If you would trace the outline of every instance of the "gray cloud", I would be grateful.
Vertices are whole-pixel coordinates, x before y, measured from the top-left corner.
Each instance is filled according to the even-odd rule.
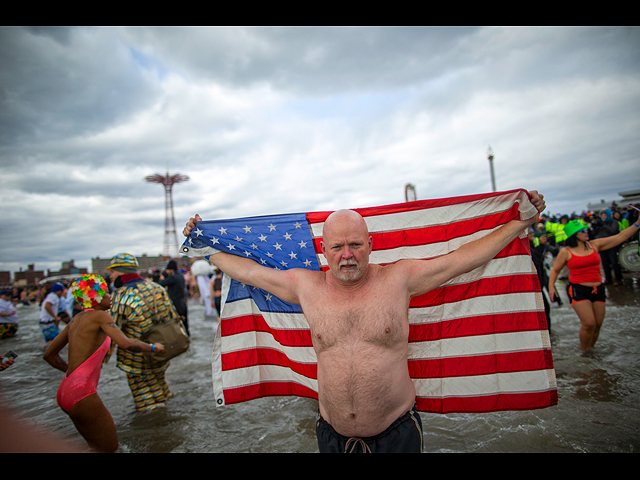
[[[588,202],[616,198],[617,192],[639,187],[638,135],[640,102],[639,28],[38,28],[0,27],[0,219],[0,270],[15,270],[35,261],[37,268],[55,268],[70,257],[87,266],[93,256],[107,257],[124,250],[152,255],[163,251],[164,195],[161,186],[144,183],[146,174],[180,171],[192,178],[173,190],[178,228],[194,213],[216,218],[366,206],[404,201],[404,183],[415,183],[419,198],[434,198],[490,191],[487,146],[493,146],[498,189],[527,188],[544,192],[551,212],[581,211]]]
[[[114,123],[121,122],[137,110],[143,107],[159,94],[159,87],[150,76],[141,74],[128,47],[118,40],[115,30],[105,29],[71,28],[26,29],[0,28],[0,62],[3,66],[0,75],[1,92],[0,97],[0,145],[20,145],[33,142],[39,143],[95,133]]]
[[[162,58],[164,62],[194,80],[206,79],[236,87],[268,82],[277,89],[307,95],[323,95],[356,91],[380,91],[406,86],[442,75],[443,69],[455,67],[454,59],[447,56],[447,52],[454,51],[460,40],[478,30],[466,28],[328,28],[324,27],[254,28],[204,28],[192,29],[161,27],[146,29],[129,29],[126,33],[132,42],[151,57]]]

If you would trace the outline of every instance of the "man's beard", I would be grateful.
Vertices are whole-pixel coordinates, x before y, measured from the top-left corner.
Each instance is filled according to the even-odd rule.
[[[339,280],[344,281],[353,281],[362,278],[363,272],[359,265],[354,261],[344,261],[339,264],[337,271],[334,272],[334,274]],[[340,268],[344,266],[355,266],[356,268],[352,270],[342,271]]]

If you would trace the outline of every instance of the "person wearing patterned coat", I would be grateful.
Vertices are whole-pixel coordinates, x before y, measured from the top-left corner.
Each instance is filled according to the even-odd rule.
[[[111,272],[111,279],[116,289],[113,295],[110,313],[115,322],[125,335],[133,339],[140,339],[142,333],[154,325],[159,319],[176,317],[178,315],[164,288],[156,283],[142,279],[137,272],[139,265],[136,258],[132,254],[122,253],[113,257],[107,270]],[[149,410],[165,406],[165,401],[172,396],[165,379],[165,372],[169,366],[169,362],[159,367],[152,367],[147,364],[143,353],[136,353],[118,348],[116,366],[126,373],[136,410]],[[113,346],[104,360],[107,362],[112,352]],[[154,311],[154,304],[157,309],[157,317]]]

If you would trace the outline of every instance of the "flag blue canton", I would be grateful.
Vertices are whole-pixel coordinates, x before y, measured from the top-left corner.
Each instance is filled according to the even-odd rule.
[[[199,222],[181,248],[181,253],[194,252],[203,256],[219,252],[223,252],[251,259],[266,267],[284,270],[294,268],[320,269],[309,227],[304,213]],[[262,290],[232,280],[227,302],[234,301],[251,296],[262,311],[301,311],[300,306],[290,304]]]

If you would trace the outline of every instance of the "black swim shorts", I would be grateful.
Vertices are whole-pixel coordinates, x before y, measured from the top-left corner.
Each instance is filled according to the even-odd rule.
[[[361,453],[365,452],[378,453],[422,453],[422,425],[420,416],[415,406],[412,409],[399,418],[380,434],[371,437],[355,438],[346,437],[338,433],[318,414],[316,425],[316,431],[319,449],[320,453]]]
[[[597,286],[586,286],[578,284],[573,284],[569,283],[567,287],[567,293],[571,301],[572,305],[579,302],[586,301],[606,303],[606,294],[604,284],[601,284]]]

